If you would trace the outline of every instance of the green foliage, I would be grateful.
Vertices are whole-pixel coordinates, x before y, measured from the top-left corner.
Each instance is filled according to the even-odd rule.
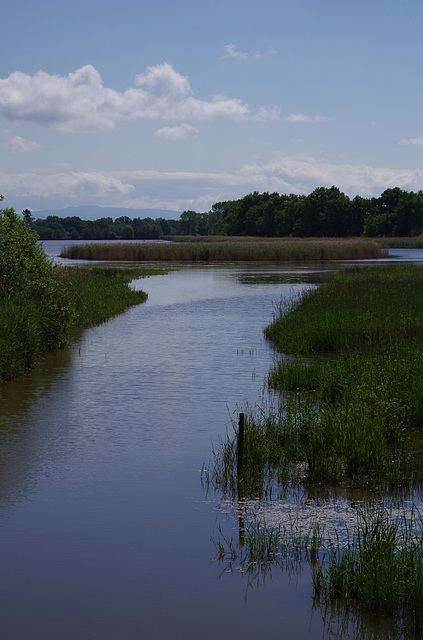
[[[93,221],[83,220],[75,216],[63,218],[56,216],[49,216],[45,219],[27,220],[42,240],[60,240],[73,239],[98,240],[133,239],[158,239],[164,236],[179,233],[179,221],[160,219],[154,220],[150,218],[142,219],[138,218],[132,219],[127,216],[121,216],[114,221],[110,218],[103,218]]]
[[[138,276],[144,276],[148,273],[144,270],[106,268],[98,266],[93,268],[84,267],[78,268],[57,268],[57,277],[68,293],[74,313],[73,323],[80,327],[91,326],[102,322],[109,318],[122,312],[132,305],[141,303],[146,300],[147,296],[143,291],[137,291],[128,287],[128,283]]]
[[[37,241],[37,235],[30,227],[25,218],[21,218],[11,209],[2,209],[0,213],[0,382],[6,381],[23,373],[43,351],[61,346],[67,342],[71,329],[74,325],[84,326],[101,322],[131,305],[145,300],[146,294],[129,289],[127,283],[138,274],[133,270],[89,269],[69,269],[53,266]]]
[[[0,296],[15,295],[19,293],[25,293],[42,283],[51,273],[52,267],[42,249],[37,243],[38,237],[24,220],[17,215],[13,209],[1,209],[0,214]]]
[[[423,285],[423,272],[420,267],[409,265],[401,266],[363,269],[359,268],[336,273],[333,282],[321,286],[304,297],[299,305],[288,314],[279,318],[267,328],[265,334],[271,340],[282,350],[289,353],[308,353],[349,350],[356,347],[372,347],[408,338],[421,333],[423,325],[423,299],[421,293]]]
[[[72,321],[72,310],[66,292],[56,278],[53,266],[37,242],[37,236],[31,229],[25,219],[19,217],[13,209],[2,209],[0,215],[0,380],[8,379],[24,371],[41,351],[59,346],[66,342]]]
[[[333,237],[370,236],[417,236],[423,233],[423,191],[407,193],[398,188],[384,190],[380,197],[367,199],[357,196],[352,200],[333,185],[331,188],[319,187],[307,196],[303,195],[253,192],[238,200],[215,203],[208,214],[197,214],[192,211],[181,214],[181,234],[202,234],[277,237]],[[199,229],[200,219],[203,230]]]
[[[282,359],[269,375],[269,386],[281,392],[284,401],[280,411],[267,413],[258,411],[247,416],[245,438],[246,466],[243,480],[248,490],[260,496],[269,489],[275,480],[316,484],[348,483],[387,486],[421,484],[423,480],[423,321],[423,268],[412,265],[343,271],[330,283],[310,292],[273,323],[266,333],[280,350],[305,353],[308,358]],[[228,436],[216,451],[209,477],[215,487],[232,494],[237,486],[235,441]],[[311,359],[309,354],[323,352]]]
[[[338,544],[331,545],[326,567],[319,566],[314,568],[313,582],[316,593],[327,601],[341,597],[345,603],[357,602],[365,609],[398,618],[404,627],[403,631],[407,631],[407,627],[421,630],[423,621],[423,539],[421,535],[422,517],[414,511],[408,520],[393,520],[388,511],[361,511],[354,533],[349,539],[345,549]]]
[[[301,443],[301,455],[307,462],[307,482],[330,482],[343,480],[387,482],[391,485],[410,481],[421,482],[423,478],[420,457],[410,450],[409,435],[423,426],[423,321],[423,269],[412,265],[341,271],[333,281],[306,295],[297,306],[279,318],[266,330],[266,334],[280,350],[306,354],[328,352],[333,355],[330,360],[325,356],[310,361],[296,360],[282,360],[269,375],[270,387],[297,394],[294,409],[296,429],[291,438]],[[318,409],[317,418],[310,422],[308,413],[310,405]]]
[[[191,210],[184,211],[178,221],[159,218],[132,219],[127,216],[118,217],[114,222],[110,217],[88,222],[76,217],[49,216],[44,220],[35,220],[27,209],[22,212],[27,221],[43,240],[62,239],[159,239],[167,236],[184,235],[214,235],[274,237],[355,237],[362,236],[375,237],[418,236],[423,233],[423,192],[406,192],[397,187],[384,190],[379,198],[365,198],[358,196],[351,199],[336,187],[319,187],[307,195],[251,192],[239,200],[216,202],[209,212],[201,213]]]

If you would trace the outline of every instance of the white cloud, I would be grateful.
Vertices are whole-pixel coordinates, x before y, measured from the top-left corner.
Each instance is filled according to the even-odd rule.
[[[181,141],[190,138],[196,138],[199,134],[199,130],[195,127],[185,124],[175,127],[164,127],[158,130],[154,133],[154,137],[156,137],[173,141]]]
[[[286,121],[293,123],[314,123],[321,122],[326,120],[326,116],[318,116],[320,115],[311,116],[301,113],[291,114],[287,116]]]
[[[278,107],[268,108],[264,107],[260,107],[257,112],[258,113],[251,118],[254,121],[260,122],[271,121],[275,121],[279,120],[280,116],[280,110]]]
[[[32,172],[13,174],[0,173],[0,181],[4,194],[9,197],[13,195],[40,198],[50,198],[63,195],[68,198],[103,198],[118,193],[122,197],[130,195],[134,190],[134,186],[121,180],[118,176],[104,172],[85,172],[63,171],[59,173],[43,175],[38,173]]]
[[[398,144],[401,145],[410,145],[423,146],[423,136],[418,136],[420,137],[409,139],[404,139],[400,140]]]
[[[351,197],[361,195],[365,197],[378,196],[387,188],[396,186],[409,191],[419,191],[423,182],[423,170],[402,170],[364,165],[339,164],[315,157],[274,155],[270,160],[260,163],[242,166],[232,172],[162,171],[144,170],[103,172],[99,171],[83,172],[68,171],[47,175],[36,173],[7,174],[0,173],[2,191],[9,203],[19,209],[23,197],[22,206],[33,208],[53,208],[59,200],[62,206],[73,204],[94,204],[131,207],[145,206],[178,210],[191,209],[206,211],[217,201],[239,198],[254,190],[271,192],[307,194],[319,186],[336,186]]]
[[[228,44],[223,46],[223,58],[233,58],[241,60],[258,59],[262,58],[268,55],[272,55],[276,54],[276,49],[271,49],[266,52],[262,52],[258,51],[252,53],[242,52],[238,50],[234,44]]]
[[[28,153],[36,151],[39,147],[39,144],[34,141],[22,138],[21,136],[14,136],[8,141],[7,145],[10,150],[15,153]]]
[[[146,73],[136,76],[134,85],[121,92],[105,87],[98,71],[91,65],[87,65],[65,76],[51,75],[41,70],[32,76],[19,71],[11,74],[5,79],[0,79],[0,118],[10,121],[40,125],[67,132],[96,132],[114,129],[121,121],[144,119],[181,120],[250,120],[257,117],[242,100],[215,95],[210,101],[195,98],[187,76],[180,75],[170,64],[164,63],[146,69]]]

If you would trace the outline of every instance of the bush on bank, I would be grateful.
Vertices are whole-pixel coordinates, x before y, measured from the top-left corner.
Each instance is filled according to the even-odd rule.
[[[43,351],[50,350],[66,344],[73,326],[85,326],[98,323],[134,304],[141,302],[147,297],[143,292],[130,290],[127,286],[135,271],[107,269],[67,269],[55,266],[48,258],[37,241],[37,234],[31,230],[26,221],[18,216],[14,209],[0,209],[0,383],[21,375]]]
[[[67,340],[72,320],[73,312],[65,289],[56,278],[53,266],[37,242],[37,235],[31,230],[26,222],[17,215],[13,209],[2,209],[0,213],[0,381],[8,380],[20,374],[30,365],[40,352],[60,346]]]

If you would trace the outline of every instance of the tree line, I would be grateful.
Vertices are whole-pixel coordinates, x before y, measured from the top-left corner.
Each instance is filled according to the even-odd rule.
[[[189,210],[182,213],[179,220],[167,220],[160,218],[131,219],[125,215],[116,219],[104,218],[94,221],[86,221],[76,217],[61,218],[57,216],[49,216],[44,220],[34,220],[30,211],[24,210],[23,214],[41,239],[158,239],[173,235],[226,235],[231,236],[292,237],[417,236],[423,233],[423,191],[407,192],[398,187],[386,189],[379,197],[365,198],[358,195],[351,199],[336,187],[318,187],[308,195],[303,195],[253,192],[240,199],[215,203],[209,212],[201,213]]]
[[[423,191],[416,192],[406,192],[397,187],[386,189],[379,197],[365,198],[358,196],[351,199],[334,186],[329,188],[319,187],[308,195],[281,195],[277,193],[263,193],[253,192],[238,200],[219,202],[214,204],[210,212],[202,214],[187,210],[180,217],[181,233],[186,234],[207,234],[239,236],[285,237],[289,236],[300,237],[401,236],[416,236],[423,233]]]
[[[121,239],[125,240],[134,239],[140,240],[153,239],[159,239],[165,236],[178,235],[180,231],[178,221],[159,218],[155,220],[148,218],[142,219],[138,218],[132,219],[127,216],[122,216],[115,219],[108,217],[92,221],[84,220],[76,216],[62,218],[58,216],[49,216],[45,219],[34,219],[30,211],[26,209],[21,213],[41,240],[112,240]]]

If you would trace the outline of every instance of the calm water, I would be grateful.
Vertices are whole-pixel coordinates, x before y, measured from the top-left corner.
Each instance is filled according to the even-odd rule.
[[[395,633],[388,623],[349,616],[342,633],[337,613],[313,607],[311,583],[307,568],[301,573],[275,570],[260,584],[218,562],[212,540],[219,526],[236,536],[238,524],[230,506],[222,503],[219,495],[205,494],[200,483],[200,466],[209,460],[212,447],[230,424],[230,417],[242,404],[261,402],[264,379],[275,355],[261,334],[272,318],[273,302],[316,283],[325,275],[305,266],[301,268],[263,267],[188,268],[138,281],[136,285],[150,294],[147,302],[106,323],[77,335],[68,349],[48,355],[29,375],[0,388],[0,568],[0,618],[3,637],[9,639],[83,639],[300,638],[395,638]],[[315,502],[309,497],[300,498],[295,509],[331,509],[327,500]],[[350,506],[347,499],[336,504],[338,511]]]

